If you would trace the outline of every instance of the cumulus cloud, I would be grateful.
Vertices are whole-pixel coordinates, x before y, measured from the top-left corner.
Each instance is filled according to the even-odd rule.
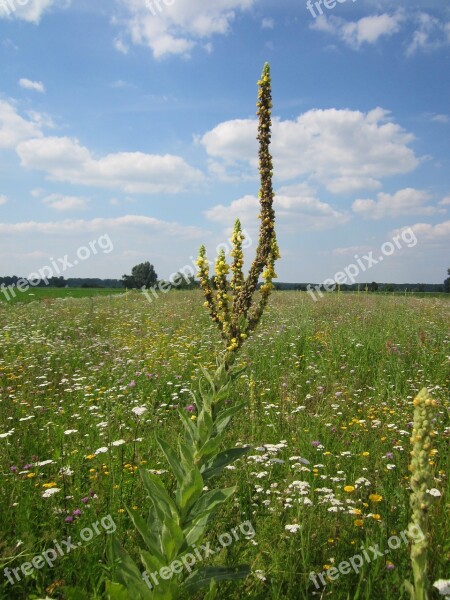
[[[356,50],[360,48],[363,44],[375,44],[383,36],[391,36],[399,31],[400,25],[404,18],[400,11],[394,14],[385,13],[361,18],[357,21],[346,21],[340,17],[323,15],[317,17],[311,27],[311,29],[331,34],[339,38],[352,48]]]
[[[8,201],[8,197],[5,195],[0,195],[0,206],[6,204]]]
[[[285,232],[290,233],[302,230],[323,230],[344,224],[349,221],[350,215],[344,211],[337,210],[330,205],[319,200],[308,186],[304,184],[282,187],[276,192],[274,204],[279,229]],[[258,198],[251,195],[246,195],[227,206],[219,204],[204,212],[207,219],[221,223],[229,223],[232,219],[239,218],[245,228],[251,228],[256,221],[260,206]]]
[[[415,28],[412,39],[407,48],[406,52],[407,56],[412,56],[420,51],[432,51],[440,48],[446,45],[450,44],[450,21],[446,22],[439,19],[426,13],[422,12],[415,17]]]
[[[137,152],[118,152],[97,158],[75,138],[43,136],[42,127],[55,127],[49,116],[30,111],[28,120],[20,115],[13,103],[0,100],[0,149],[15,149],[23,167],[44,171],[50,180],[119,190],[131,194],[147,193],[152,194],[164,193],[175,194],[194,187],[204,180],[204,175],[198,170],[188,164],[182,157],[170,154],[160,155]],[[69,205],[66,201],[56,206]]]
[[[420,244],[427,242],[436,245],[443,244],[447,246],[449,245],[450,235],[450,220],[434,225],[426,223],[417,223],[410,226],[417,238]],[[393,235],[401,233],[401,229],[393,231]]]
[[[389,119],[389,112],[381,108],[377,108],[366,113],[344,109],[311,110],[301,115],[297,119],[284,121],[274,118],[272,153],[274,158],[275,174],[279,180],[288,180],[303,176],[307,176],[324,185],[332,193],[350,193],[361,190],[375,190],[381,187],[380,180],[386,177],[415,170],[419,162],[409,145],[415,137]],[[244,176],[257,175],[257,121],[250,119],[223,122],[202,136],[199,141],[205,148],[212,162],[210,166],[216,176],[220,174],[225,178],[228,173],[241,172]]]
[[[367,16],[355,21],[348,21],[338,16],[322,14],[318,16],[309,27],[314,30],[332,35],[338,38],[354,50],[359,50],[365,45],[374,45],[380,40],[400,32],[402,25],[406,23],[412,27],[412,35],[406,32],[405,51],[406,56],[412,56],[420,51],[432,51],[450,44],[450,21],[438,18],[425,12],[417,12],[409,10],[405,11],[406,6],[393,13],[388,12]],[[410,31],[409,26],[405,31]]]
[[[178,193],[199,183],[203,178],[202,173],[192,167],[179,156],[171,155],[153,155],[140,152],[123,152],[110,154],[98,159],[94,157],[88,149],[80,144],[78,140],[66,137],[44,137],[46,138],[26,140],[18,145],[17,150],[22,166],[43,171],[53,180],[98,187],[119,189],[127,193]]]
[[[126,17],[121,22],[124,26],[133,44],[148,46],[156,59],[171,55],[189,55],[192,49],[200,43],[210,40],[215,35],[223,35],[229,32],[232,23],[239,13],[252,7],[258,0],[216,0],[206,3],[202,0],[119,0],[126,13]],[[128,47],[120,36],[116,44],[116,48],[122,51]]]
[[[432,197],[427,191],[411,188],[406,188],[396,192],[395,194],[381,193],[377,194],[377,200],[369,199],[358,199],[354,201],[352,207],[354,212],[362,216],[367,219],[377,220],[389,217],[407,216],[411,214],[422,215],[431,215],[440,212],[435,207],[428,204]]]
[[[448,124],[450,121],[450,119],[448,115],[442,114],[437,114],[430,117],[433,122],[436,122],[444,124]]]
[[[61,221],[40,222],[34,221],[11,223],[0,223],[0,233],[5,235],[28,234],[41,234],[50,235],[63,233],[67,234],[94,233],[108,231],[138,231],[147,232],[151,230],[164,235],[178,237],[185,239],[201,239],[204,233],[201,229],[193,226],[184,226],[174,222],[169,222],[151,217],[138,215],[126,215],[116,218],[98,218],[90,220],[68,219]]]
[[[42,136],[42,133],[39,125],[32,121],[26,119],[19,114],[16,107],[12,103],[4,101],[0,99],[0,149],[14,149],[21,141]]]
[[[58,211],[65,211],[84,210],[88,207],[89,201],[87,198],[76,196],[68,196],[56,193],[55,193],[43,198],[42,202],[51,208]]]
[[[15,19],[23,20],[38,25],[44,13],[55,7],[60,8],[67,8],[70,4],[72,0],[29,0],[26,2],[14,0],[0,2],[0,18]]]
[[[19,85],[24,89],[26,89],[36,91],[40,93],[45,93],[45,87],[43,83],[39,81],[33,81],[29,79],[25,78],[21,78],[19,81]]]

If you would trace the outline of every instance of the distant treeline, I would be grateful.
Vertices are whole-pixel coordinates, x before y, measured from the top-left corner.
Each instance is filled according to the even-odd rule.
[[[407,283],[398,284],[392,283],[380,283],[373,282],[369,283],[341,284],[340,291],[350,291],[365,290],[367,285],[368,291],[389,292],[398,291],[419,292],[442,292],[446,291],[443,284]],[[62,277],[50,277],[47,282],[43,279],[37,284],[33,281],[32,287],[102,288],[120,288],[124,287],[124,281],[117,279],[85,278],[70,278],[66,279]],[[276,289],[281,291],[305,291],[320,284],[275,282],[274,284]],[[16,287],[18,280],[27,281],[27,279],[16,276],[4,276],[0,278],[0,285],[11,286]],[[193,279],[185,283],[178,289],[184,289],[198,287],[198,282]]]
[[[87,278],[70,278],[66,279],[62,277],[50,277],[47,281],[43,279],[36,284],[37,281],[29,282],[31,287],[53,287],[60,288],[64,287],[75,288],[121,288],[122,286],[121,280],[115,279]],[[0,285],[11,286],[16,287],[18,281],[28,281],[27,278],[17,277],[19,276],[5,276],[0,278]]]
[[[399,291],[418,292],[444,292],[444,284],[406,283],[399,284],[389,283],[380,283],[372,282],[368,283],[343,284],[339,287],[341,291],[350,291],[365,290],[367,285],[368,291],[389,292]],[[307,291],[308,286],[314,287],[320,284],[292,283],[275,282],[274,285],[277,290],[291,291]]]

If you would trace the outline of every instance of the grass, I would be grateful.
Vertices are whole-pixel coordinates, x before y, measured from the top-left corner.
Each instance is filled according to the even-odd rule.
[[[400,585],[409,575],[409,549],[403,541],[397,550],[388,550],[388,538],[405,530],[409,517],[408,461],[412,398],[425,385],[441,403],[436,424],[435,452],[429,455],[435,486],[442,493],[429,513],[432,532],[429,572],[432,581],[446,577],[449,558],[448,466],[450,353],[449,305],[445,299],[373,294],[329,294],[316,304],[304,292],[277,292],[260,328],[239,357],[247,366],[229,401],[248,401],[246,418],[233,422],[230,444],[251,444],[255,448],[226,473],[224,485],[238,485],[236,496],[212,527],[209,538],[214,549],[220,535],[249,520],[256,533],[252,541],[238,540],[208,560],[222,564],[250,563],[256,575],[242,583],[223,585],[220,598],[261,600],[317,598],[351,599],[407,598]],[[136,469],[140,464],[167,477],[166,467],[153,436],[163,430],[166,440],[175,440],[181,426],[173,407],[190,405],[190,390],[202,365],[213,367],[214,355],[223,346],[205,311],[200,292],[173,292],[150,304],[140,293],[104,296],[29,303],[0,304],[0,597],[9,599],[44,598],[102,598],[107,528],[100,525],[90,541],[82,541],[83,531],[97,523],[114,523],[116,534],[132,553],[137,541],[124,507],[137,506],[144,513],[148,505]],[[342,575],[316,590],[309,572],[320,573],[376,544],[386,555],[363,565],[359,574]],[[71,536],[77,549],[24,576],[11,585],[2,570],[16,568]],[[148,409],[141,417],[130,410],[139,405]],[[42,494],[52,487],[60,490],[46,499]],[[374,494],[383,497],[377,503],[368,497]],[[72,290],[87,293],[101,290]]]
[[[81,298],[112,295],[119,294],[124,294],[125,290],[121,288],[113,288],[109,289],[105,288],[59,288],[44,287],[40,288],[31,288],[25,292],[21,292],[15,288],[14,296],[8,292],[8,298],[6,298],[4,293],[0,291],[0,303],[14,304],[20,302],[26,302],[45,301],[54,299],[75,298]]]

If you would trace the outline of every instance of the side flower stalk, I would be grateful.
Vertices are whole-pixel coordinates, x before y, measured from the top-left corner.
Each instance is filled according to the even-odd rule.
[[[410,497],[411,515],[411,522],[409,526],[411,543],[411,563],[413,575],[413,584],[405,580],[405,586],[412,600],[428,600],[429,585],[427,575],[427,553],[430,539],[428,513],[432,503],[433,497],[428,493],[432,486],[433,479],[429,463],[433,437],[434,433],[432,424],[433,410],[437,405],[437,401],[431,398],[428,390],[423,388],[414,400],[414,417],[411,441],[412,445],[410,469],[411,475],[411,488],[412,492]],[[418,530],[423,531],[423,536],[419,539],[411,533]]]

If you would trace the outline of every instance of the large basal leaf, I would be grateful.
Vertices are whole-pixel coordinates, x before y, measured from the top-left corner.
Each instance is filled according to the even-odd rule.
[[[130,556],[124,549],[115,537],[113,536],[111,543],[110,555],[115,565],[114,577],[115,581],[126,588],[134,600],[152,600],[152,596],[148,588],[142,578],[141,572],[136,564]]]
[[[212,459],[200,469],[204,482],[214,476],[220,475],[225,467],[246,454],[252,448],[248,447],[243,448],[232,448],[224,451],[219,454],[213,459]]]
[[[178,413],[181,419],[186,431],[187,438],[193,447],[196,443],[200,441],[199,433],[197,427],[190,418],[187,413],[185,409],[178,409]]]
[[[179,524],[169,519],[164,522],[162,532],[162,544],[167,562],[171,562],[177,556],[178,552],[185,542],[185,538]]]
[[[211,585],[211,581],[216,582],[245,579],[251,572],[249,565],[241,565],[234,567],[204,567],[200,568],[193,573],[183,582],[182,587],[187,593],[191,594]]]
[[[161,563],[154,555],[149,552],[145,550],[141,550],[140,555],[142,563],[144,567],[144,571],[145,571],[149,574],[155,572],[157,572],[163,567],[167,565]]]
[[[222,433],[229,423],[232,417],[243,409],[246,405],[245,402],[237,405],[229,407],[223,410],[216,416],[215,425],[218,434]]]
[[[182,441],[179,441],[179,447],[180,459],[185,470],[186,471],[190,469],[194,463],[194,449],[191,444],[190,446]]]
[[[213,512],[228,500],[235,492],[237,488],[235,487],[212,490],[201,496],[194,505],[189,513],[189,522],[193,521],[202,515],[205,515]]]
[[[216,453],[222,442],[222,436],[218,435],[218,436],[208,439],[206,443],[199,449],[199,454],[202,459],[205,459],[211,455]]]
[[[154,535],[144,520],[137,511],[131,508],[127,507],[127,511],[130,516],[135,527],[138,531],[146,544],[148,549],[151,551],[155,558],[160,563],[160,567],[164,565],[164,559],[161,553],[161,550],[158,539],[154,537]]]
[[[148,472],[148,471],[140,467],[139,471],[147,492],[156,510],[161,521],[164,522],[165,518],[170,519],[179,520],[179,515],[175,504],[171,498],[159,477]]]
[[[207,441],[213,432],[214,428],[214,423],[210,413],[206,409],[202,409],[198,416],[197,423],[197,427],[199,434],[200,441],[202,445]]]
[[[183,482],[176,492],[176,497],[178,506],[182,514],[186,514],[202,493],[204,485],[204,481],[199,469],[196,466],[192,465],[191,470],[186,474]]]
[[[132,600],[132,599],[127,590],[124,586],[118,583],[107,581],[106,584],[106,596],[107,600]]]
[[[211,519],[211,513],[205,513],[195,518],[184,530],[184,533],[186,541],[187,546],[191,547],[203,538],[206,529]]]
[[[174,449],[164,440],[158,436],[156,436],[156,439],[170,465],[179,485],[181,485],[185,478],[186,473]]]

